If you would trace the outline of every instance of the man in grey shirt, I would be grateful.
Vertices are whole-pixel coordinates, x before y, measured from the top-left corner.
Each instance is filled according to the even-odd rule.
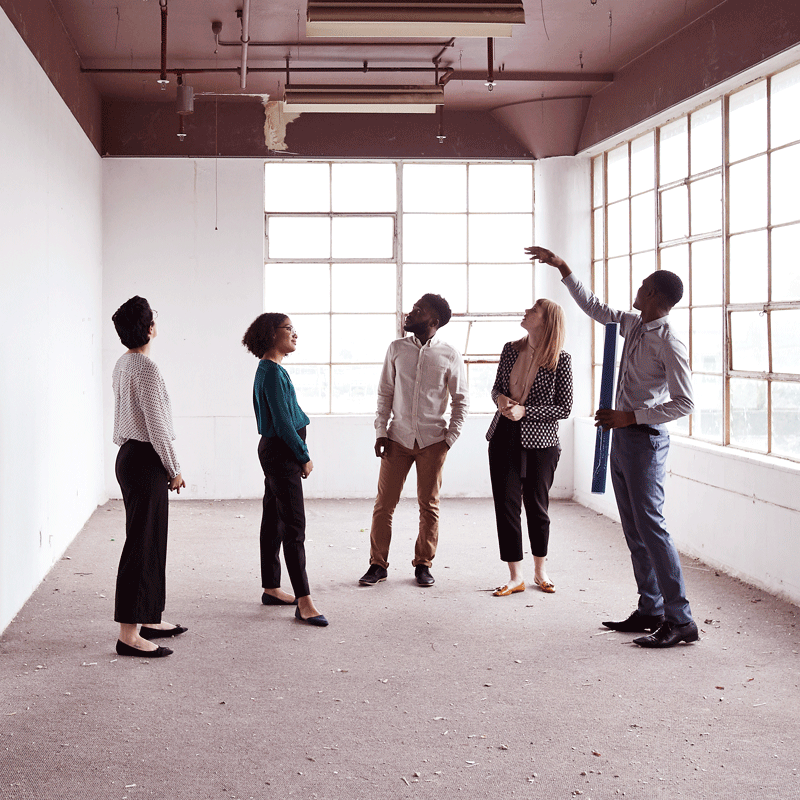
[[[611,477],[623,529],[630,552],[639,595],[638,608],[624,621],[602,623],[609,629],[626,632],[655,632],[633,640],[636,644],[645,647],[670,647],[681,642],[694,642],[700,637],[687,600],[678,553],[666,527],[662,512],[669,436],[663,424],[691,413],[693,409],[691,377],[686,348],[671,332],[668,313],[683,295],[683,284],[678,276],[663,269],[645,278],[632,305],[640,314],[614,310],[603,304],[581,284],[561,258],[545,248],[535,246],[526,249],[532,258],[559,269],[564,284],[580,308],[594,320],[603,324],[617,322],[624,341],[614,409],[600,409],[595,413],[596,426],[614,430],[610,459]]]
[[[430,572],[438,541],[439,499],[444,462],[448,451],[459,436],[468,408],[468,394],[465,370],[461,355],[456,349],[436,336],[439,329],[449,321],[451,313],[447,300],[438,295],[426,294],[415,304],[405,320],[404,330],[412,335],[393,341],[388,348],[378,387],[375,454],[381,459],[377,498],[374,507],[371,531],[370,568],[359,582],[368,586],[386,580],[393,514],[410,468],[415,464],[417,473],[417,493],[420,516],[418,536],[413,561],[417,583],[422,586],[433,585],[434,579]],[[449,425],[445,418],[448,396],[451,407]]]

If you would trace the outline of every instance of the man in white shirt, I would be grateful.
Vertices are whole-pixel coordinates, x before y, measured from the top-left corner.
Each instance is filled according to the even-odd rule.
[[[378,489],[372,520],[370,566],[360,583],[368,586],[386,580],[393,514],[412,463],[417,467],[417,495],[420,513],[419,531],[413,561],[417,583],[422,586],[433,585],[434,579],[430,572],[438,541],[439,499],[444,462],[448,451],[459,435],[468,409],[468,391],[463,360],[457,349],[435,337],[437,331],[450,320],[451,312],[447,301],[439,295],[425,294],[414,306],[404,322],[404,330],[412,335],[394,341],[388,348],[378,387],[375,454],[381,459]],[[451,408],[449,424],[445,418],[448,396]]]

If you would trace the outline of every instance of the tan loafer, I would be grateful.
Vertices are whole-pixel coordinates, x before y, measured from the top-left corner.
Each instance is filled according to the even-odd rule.
[[[535,584],[539,587],[542,592],[549,593],[555,593],[555,587],[553,583],[549,581],[540,581],[535,578],[534,580]]]
[[[493,592],[493,596],[502,597],[521,592],[525,591],[525,584],[524,582],[515,587],[510,588],[506,585],[499,587]]]

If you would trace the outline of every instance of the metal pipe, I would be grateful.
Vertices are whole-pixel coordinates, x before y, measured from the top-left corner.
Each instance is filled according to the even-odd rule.
[[[356,67],[296,67],[290,69],[292,73],[364,73],[364,66]],[[159,69],[100,68],[99,68],[81,68],[81,73],[104,74],[151,74],[160,73]],[[166,74],[190,74],[239,73],[240,68],[236,67],[229,68],[178,68],[168,69]],[[388,73],[435,73],[435,67],[382,67],[368,66],[367,72]],[[248,67],[248,73],[286,73],[286,66],[279,67]],[[440,83],[452,76],[455,71],[451,68],[445,68]]]
[[[486,85],[490,93],[493,89],[495,84],[494,77],[494,70],[493,66],[494,58],[494,41],[491,37],[487,39],[487,50],[488,68]]]
[[[162,90],[165,90],[168,83],[166,63],[167,59],[167,0],[159,0],[161,12],[161,66],[160,77],[158,82],[161,86]]]
[[[242,25],[241,44],[242,48],[241,59],[240,88],[246,89],[248,47],[250,42],[249,35],[250,0],[244,0],[242,12]]]

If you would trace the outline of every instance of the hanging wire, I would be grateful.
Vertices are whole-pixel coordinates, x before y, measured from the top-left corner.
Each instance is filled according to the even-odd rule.
[[[463,66],[462,64],[463,50],[459,50],[459,72],[461,76],[461,85],[463,86],[464,82],[463,79]]]
[[[118,42],[118,38],[119,30],[121,19],[120,15],[119,6],[117,6],[115,10],[116,10],[117,22],[115,34],[115,40],[114,49],[116,52]]]
[[[541,8],[541,13],[542,21],[547,40],[550,41],[549,34],[546,27],[544,11],[543,0],[540,0]]]
[[[609,21],[609,54],[611,51],[611,38],[613,22],[612,13],[610,9],[608,13]]]

